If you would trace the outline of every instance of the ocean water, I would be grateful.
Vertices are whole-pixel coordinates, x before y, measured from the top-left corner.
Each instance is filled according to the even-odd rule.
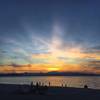
[[[100,89],[100,77],[98,76],[25,76],[23,77],[0,77],[0,83],[4,83],[15,84],[29,84],[33,81],[34,84],[36,84],[36,82],[41,82],[42,84],[49,85],[49,81],[50,83],[50,85],[53,86],[62,86],[62,83],[64,87],[65,83],[68,87],[76,87],[83,88],[85,84],[87,84],[89,88],[98,89]]]

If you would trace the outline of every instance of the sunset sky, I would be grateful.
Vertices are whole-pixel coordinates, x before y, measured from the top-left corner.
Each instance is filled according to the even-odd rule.
[[[72,72],[99,73],[100,75],[100,0],[0,0],[0,73],[8,73],[15,72],[19,73],[24,72],[39,72],[60,71]]]

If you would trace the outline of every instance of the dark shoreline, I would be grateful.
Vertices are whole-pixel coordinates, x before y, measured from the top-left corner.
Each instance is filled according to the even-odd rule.
[[[100,100],[100,89],[90,89],[82,88],[66,87],[48,87],[48,90],[46,94],[41,94],[27,93],[21,94],[23,93],[19,93],[15,92],[19,90],[18,89],[23,87],[23,89],[30,87],[31,86],[27,85],[22,84],[24,85],[14,84],[0,84],[0,99],[3,100],[34,100],[32,99],[39,100],[56,100],[54,99],[59,100],[68,100],[66,99],[71,100]]]

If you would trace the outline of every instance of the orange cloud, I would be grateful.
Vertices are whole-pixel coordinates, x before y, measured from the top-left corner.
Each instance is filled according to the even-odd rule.
[[[89,62],[91,63],[76,64],[65,64],[61,65],[47,64],[32,64],[24,65],[20,65],[20,67],[9,66],[5,65],[6,66],[0,66],[0,73],[10,73],[14,72],[15,73],[30,72],[47,72],[52,71],[67,72],[77,72],[92,73],[99,73],[100,75],[100,67],[99,69],[100,64],[99,62]],[[92,63],[92,67],[91,65]],[[98,64],[99,66],[97,66]]]

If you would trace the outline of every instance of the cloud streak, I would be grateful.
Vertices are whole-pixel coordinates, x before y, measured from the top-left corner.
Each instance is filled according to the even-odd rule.
[[[100,73],[99,66],[100,66],[99,62],[100,58],[100,50],[99,46],[91,47],[83,45],[83,43],[77,44],[76,45],[75,41],[69,41],[65,42],[63,38],[64,34],[60,26],[56,24],[57,25],[53,25],[52,32],[51,30],[52,37],[48,38],[44,37],[39,36],[41,35],[35,35],[38,34],[34,32],[34,30],[28,28],[25,30],[28,34],[29,32],[29,37],[23,39],[5,38],[5,40],[2,40],[3,45],[1,49],[0,49],[2,57],[0,61],[1,65],[2,64],[0,68],[0,72],[7,72],[5,71],[14,72],[12,71],[19,72],[28,71],[32,72],[37,71],[50,71],[54,70],[61,71],[79,71],[86,72],[84,71],[91,72],[95,72]],[[30,63],[30,67],[29,65]]]

